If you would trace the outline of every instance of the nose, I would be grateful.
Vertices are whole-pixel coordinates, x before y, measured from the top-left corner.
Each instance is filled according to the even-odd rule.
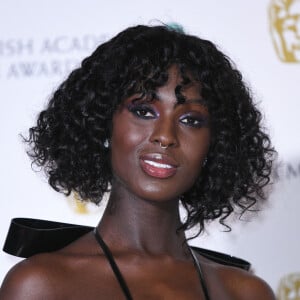
[[[174,120],[165,118],[160,120],[156,120],[154,128],[152,133],[150,137],[150,142],[157,144],[158,144],[163,148],[175,147],[179,145],[179,141],[178,140],[176,124],[174,124]]]

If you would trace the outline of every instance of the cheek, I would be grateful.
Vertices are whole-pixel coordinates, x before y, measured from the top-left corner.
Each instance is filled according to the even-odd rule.
[[[137,154],[139,147],[143,142],[146,138],[146,132],[131,122],[129,122],[128,117],[126,113],[120,113],[115,116],[113,120],[113,124],[111,142],[111,157],[113,170],[116,172],[124,169],[127,173],[130,165],[136,161]]]
[[[123,151],[127,149],[131,149],[137,147],[145,138],[145,131],[140,129],[140,127],[133,123],[128,121],[128,117],[122,115],[119,117],[115,117],[113,121],[113,125],[111,143],[112,149],[117,150],[121,150]]]

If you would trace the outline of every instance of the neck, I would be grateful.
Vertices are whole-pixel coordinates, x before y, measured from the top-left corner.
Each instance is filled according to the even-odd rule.
[[[185,253],[184,248],[185,235],[183,231],[177,231],[181,224],[179,213],[179,200],[166,201],[162,202],[156,201],[149,201],[132,196],[121,188],[113,188],[109,199],[108,204],[101,221],[97,227],[106,242],[112,247],[127,249],[133,251],[139,251],[151,254],[163,254],[175,256],[180,256]]]

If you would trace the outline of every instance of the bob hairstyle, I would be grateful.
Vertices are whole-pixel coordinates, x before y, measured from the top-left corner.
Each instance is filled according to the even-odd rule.
[[[206,163],[193,187],[181,196],[181,201],[187,212],[187,219],[180,229],[187,229],[199,224],[200,228],[199,233],[204,229],[205,221],[219,218],[221,224],[238,207],[245,211],[266,197],[262,188],[269,182],[274,151],[267,135],[261,125],[261,114],[254,104],[249,90],[243,81],[240,73],[226,56],[211,42],[175,30],[166,26],[146,26],[140,25],[126,29],[110,40],[100,45],[91,56],[84,59],[80,67],[74,70],[53,94],[46,109],[39,114],[36,126],[29,129],[29,138],[24,140],[30,145],[29,155],[37,166],[43,167],[48,177],[49,184],[57,191],[69,194],[73,191],[78,193],[82,198],[97,203],[101,201],[103,194],[109,190],[113,177],[110,161],[110,149],[105,147],[106,141],[110,139],[112,119],[114,112],[123,99],[135,93],[148,94],[166,83],[168,76],[167,70],[172,65],[177,65],[183,79],[200,82],[202,95],[209,111],[212,137]],[[179,91],[177,95],[178,101],[184,101]]]

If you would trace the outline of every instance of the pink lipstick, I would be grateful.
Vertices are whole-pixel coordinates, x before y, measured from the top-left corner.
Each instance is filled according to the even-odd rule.
[[[159,178],[168,178],[174,175],[177,171],[177,164],[175,160],[168,156],[163,154],[157,153],[151,153],[143,155],[140,158],[140,163],[142,168],[145,173],[152,177]]]

